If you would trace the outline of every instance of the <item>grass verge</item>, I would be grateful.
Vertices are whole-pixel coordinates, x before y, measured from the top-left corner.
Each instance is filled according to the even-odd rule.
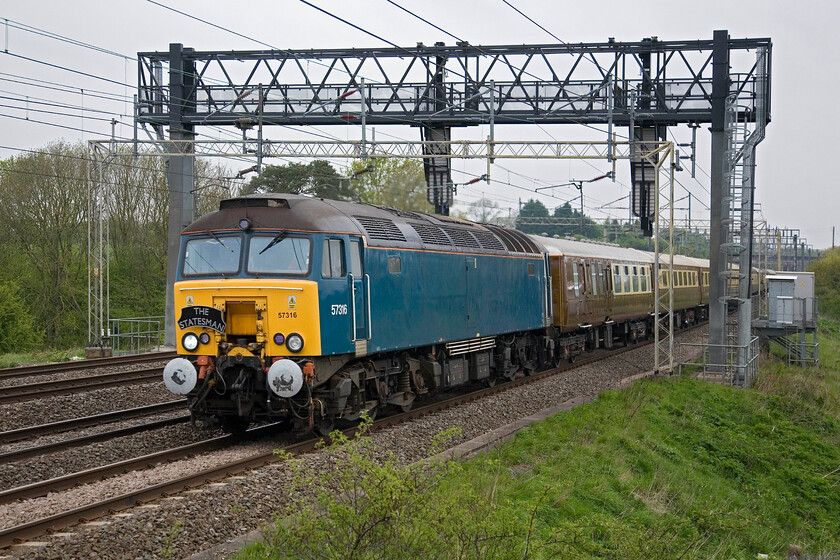
[[[70,360],[74,358],[80,358],[84,356],[84,350],[80,348],[74,348],[76,349],[36,351],[24,353],[16,353],[0,354],[0,368],[8,368],[23,365],[62,362]]]

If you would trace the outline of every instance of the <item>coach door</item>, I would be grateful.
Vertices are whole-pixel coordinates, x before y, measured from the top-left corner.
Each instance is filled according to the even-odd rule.
[[[349,261],[350,267],[349,281],[351,286],[351,294],[352,312],[351,316],[352,324],[351,330],[353,335],[352,339],[356,344],[358,352],[360,346],[359,342],[369,340],[371,336],[370,313],[370,281],[369,276],[364,273],[364,258],[363,243],[360,237],[351,236],[349,246],[350,257]]]

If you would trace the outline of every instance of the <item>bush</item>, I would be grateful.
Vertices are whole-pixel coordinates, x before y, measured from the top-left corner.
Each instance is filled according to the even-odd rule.
[[[23,301],[21,288],[15,283],[10,281],[0,282],[0,353],[27,351],[41,346],[44,338],[43,330],[37,328],[34,316]]]
[[[344,560],[391,559],[488,559],[521,556],[522,541],[514,542],[518,527],[510,512],[503,511],[492,498],[462,493],[441,493],[439,483],[462,466],[454,461],[429,460],[409,465],[402,464],[391,452],[382,450],[364,432],[370,423],[362,423],[362,434],[352,439],[337,431],[330,435],[333,441],[327,452],[327,460],[333,468],[318,469],[318,475],[307,467],[304,459],[290,459],[292,479],[287,488],[295,500],[278,513],[275,528],[266,532],[265,541],[239,552],[237,559],[340,559]]]
[[[840,318],[840,247],[825,252],[821,258],[811,263],[809,270],[815,273],[815,294],[819,299],[819,307],[820,313]]]

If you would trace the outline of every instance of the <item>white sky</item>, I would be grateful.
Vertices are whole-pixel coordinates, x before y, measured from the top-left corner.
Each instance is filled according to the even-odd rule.
[[[819,249],[832,246],[832,226],[840,226],[840,201],[832,163],[836,147],[831,139],[838,128],[833,112],[821,107],[840,91],[833,41],[840,13],[840,4],[832,0],[729,0],[632,2],[609,0],[591,3],[508,0],[565,42],[634,41],[655,35],[664,40],[711,39],[714,29],[727,29],[732,38],[772,38],[772,121],[757,151],[756,199],[770,227],[800,228],[808,243]],[[6,29],[4,19],[31,26],[132,57],[139,51],[166,51],[172,41],[200,50],[263,49],[259,44],[167,10],[146,0],[6,2],[0,10],[0,158],[20,154],[22,149],[36,149],[55,139],[88,140],[110,135],[110,118],[118,118],[117,135],[131,137],[132,108],[128,101],[135,92],[137,63],[12,28]],[[164,4],[280,48],[380,47],[388,46],[295,0],[234,2],[160,0]],[[501,1],[394,0],[443,29],[476,45],[549,43],[555,40]],[[516,209],[519,199],[538,198],[550,209],[577,195],[570,187],[534,193],[536,187],[599,176],[608,170],[607,163],[500,161],[491,170],[492,181],[459,188],[457,201],[468,204],[485,194],[505,209]],[[397,44],[411,46],[418,42],[453,44],[455,40],[382,0],[310,0],[315,4]],[[627,210],[599,208],[628,194],[629,165],[619,161],[618,182],[600,181],[584,187],[586,214],[626,218]],[[696,181],[685,171],[677,179],[693,194],[692,219],[708,219],[709,134],[706,126],[698,131],[698,171]],[[540,128],[509,125],[496,127],[496,139],[594,139],[590,131],[576,124]],[[453,160],[453,181],[462,182],[486,171],[486,163]],[[376,136],[420,139],[416,127],[377,127]],[[359,138],[358,126],[321,127],[323,133],[343,138]],[[488,128],[453,129],[453,139],[487,137]],[[21,57],[63,66],[111,80],[105,81],[63,71]],[[68,93],[32,85],[35,79],[66,85]],[[78,111],[44,105],[38,101],[84,107],[84,119]],[[272,128],[269,138],[293,138],[288,129]],[[672,129],[680,143],[690,140],[685,126]],[[233,161],[233,171],[251,165]],[[676,198],[685,197],[686,191],[678,186]],[[123,100],[102,99],[103,92]],[[38,113],[35,109],[55,111],[62,114]]]

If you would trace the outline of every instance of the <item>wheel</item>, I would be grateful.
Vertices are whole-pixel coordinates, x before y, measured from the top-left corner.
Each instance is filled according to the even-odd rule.
[[[412,401],[406,404],[402,405],[399,406],[399,410],[404,413],[406,413],[410,411],[413,407],[414,402],[412,399]]]
[[[577,358],[577,355],[575,354],[570,354],[568,358],[568,361],[570,364],[575,362]]]
[[[493,376],[486,378],[484,382],[487,387],[491,387],[491,388],[495,386],[498,378],[494,377],[496,376]]]

